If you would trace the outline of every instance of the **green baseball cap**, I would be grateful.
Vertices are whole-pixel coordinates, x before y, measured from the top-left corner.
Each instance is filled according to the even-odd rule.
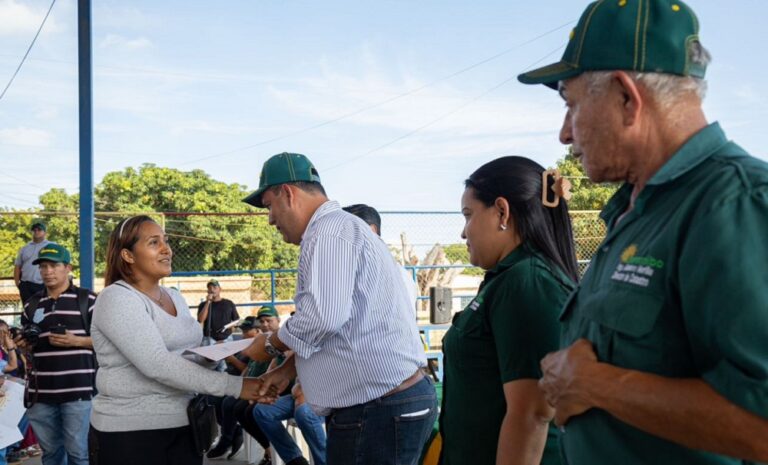
[[[574,77],[586,71],[601,71],[618,70],[662,73],[703,78],[707,67],[692,63],[688,48],[690,42],[698,40],[699,24],[695,13],[683,1],[673,0],[600,0],[590,4],[582,15],[575,29],[571,31],[568,44],[560,61],[519,75],[518,80],[525,84],[544,84],[556,90],[559,81]]]
[[[312,182],[321,183],[318,172],[310,160],[305,156],[301,154],[291,153],[284,152],[273,156],[266,161],[263,166],[260,177],[259,188],[243,200],[244,202],[257,207],[262,208],[261,196],[269,187],[292,182]]]
[[[257,314],[257,318],[259,318],[263,316],[274,317],[278,317],[279,315],[277,311],[274,306],[270,305],[264,305],[258,310]]]
[[[71,254],[66,248],[59,244],[55,243],[48,243],[42,248],[38,254],[38,258],[32,262],[33,265],[37,265],[41,262],[45,261],[58,262],[69,264],[71,261]]]
[[[219,282],[215,279],[210,279],[212,280],[209,280],[206,286],[206,287],[211,286],[221,287]]]
[[[39,220],[34,220],[30,227],[30,230],[33,230],[37,228],[41,229],[43,231],[47,231],[46,226],[43,222]]]

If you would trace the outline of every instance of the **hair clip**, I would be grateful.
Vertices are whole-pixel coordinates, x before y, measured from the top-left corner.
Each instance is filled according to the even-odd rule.
[[[550,169],[542,172],[542,203],[548,207],[553,208],[558,206],[561,198],[565,199],[567,201],[571,199],[572,195],[570,191],[572,186],[570,181],[566,178],[562,177],[558,169]],[[549,182],[548,180],[550,175],[554,178],[554,182],[551,187],[551,189],[555,195],[552,201],[548,200],[548,192]]]

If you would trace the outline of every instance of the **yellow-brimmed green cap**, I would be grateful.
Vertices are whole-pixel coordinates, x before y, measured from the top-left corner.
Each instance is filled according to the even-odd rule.
[[[320,177],[318,172],[312,163],[305,155],[285,152],[271,157],[264,163],[260,177],[259,188],[242,201],[257,207],[262,208],[261,196],[269,187],[292,182],[311,182],[320,183]]]
[[[260,317],[264,316],[273,317],[278,317],[279,315],[275,307],[271,305],[264,305],[258,310],[257,314],[257,318]]]
[[[56,243],[48,243],[39,251],[38,256],[32,263],[33,265],[37,265],[41,262],[45,261],[56,262],[67,264],[71,263],[71,253],[63,246]]]
[[[600,0],[590,4],[582,15],[575,29],[571,31],[568,44],[560,62],[518,75],[518,81],[527,84],[543,84],[556,89],[559,81],[574,77],[586,71],[599,71],[616,70],[663,73],[704,78],[706,67],[694,64],[689,55],[689,43],[699,39],[699,24],[696,15],[685,3],[675,0]]]

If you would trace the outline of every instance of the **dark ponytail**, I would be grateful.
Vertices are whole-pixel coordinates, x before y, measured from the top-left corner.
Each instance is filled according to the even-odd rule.
[[[545,206],[542,201],[542,191],[549,201],[555,200],[552,188],[555,180],[552,175],[547,176],[546,186],[542,186],[542,173],[546,170],[537,163],[527,158],[518,156],[505,156],[485,164],[475,171],[465,182],[465,187],[473,189],[475,198],[490,208],[499,197],[505,198],[510,206],[510,212],[520,239],[540,252],[550,264],[558,268],[577,283],[579,277],[577,262],[575,257],[572,227],[566,201],[560,197],[558,206],[554,207]]]

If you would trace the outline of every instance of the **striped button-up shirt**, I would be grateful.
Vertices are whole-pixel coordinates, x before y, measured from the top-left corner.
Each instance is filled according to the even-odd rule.
[[[342,210],[337,202],[327,201],[314,213],[302,238],[295,299],[297,312],[279,329],[278,338],[295,351],[297,371],[307,399],[315,409],[322,410],[352,406],[378,398],[399,385],[427,363],[418,332],[413,308],[398,267],[386,245],[362,220]]]

